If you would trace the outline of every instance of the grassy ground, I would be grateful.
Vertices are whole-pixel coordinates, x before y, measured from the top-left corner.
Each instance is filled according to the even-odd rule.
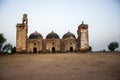
[[[75,54],[69,53],[71,54],[66,53],[68,54],[22,54],[12,55],[0,56],[0,80],[120,80],[120,54],[112,53],[91,53],[79,54],[73,53]]]

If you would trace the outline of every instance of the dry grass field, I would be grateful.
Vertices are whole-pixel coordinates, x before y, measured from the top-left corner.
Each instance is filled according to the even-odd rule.
[[[119,52],[116,52],[112,53],[83,53],[85,54],[70,53],[48,54],[24,54],[8,55],[0,56],[0,80],[120,80],[120,54]]]

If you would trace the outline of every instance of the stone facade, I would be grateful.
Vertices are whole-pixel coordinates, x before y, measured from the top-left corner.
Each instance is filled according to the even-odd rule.
[[[33,33],[29,35],[31,36],[27,37],[28,27],[28,23],[27,14],[24,14],[22,19],[22,23],[16,25],[16,52],[21,53],[25,53],[23,52],[30,53],[50,53],[67,52],[74,52],[83,51],[87,51],[89,50],[89,46],[88,31],[88,25],[83,23],[78,26],[78,30],[77,31],[78,37],[76,38],[74,34],[68,31],[68,32],[63,35],[62,39],[60,39],[58,34],[53,31],[47,35],[45,39],[43,39],[43,36],[39,33],[36,31]]]

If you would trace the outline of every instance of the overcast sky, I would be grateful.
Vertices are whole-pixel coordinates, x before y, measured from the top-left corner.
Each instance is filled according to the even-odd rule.
[[[79,25],[84,21],[85,24],[88,24],[89,28],[89,43],[92,47],[94,51],[98,50],[102,50],[104,49],[108,50],[107,46],[108,46],[109,43],[113,41],[117,41],[119,44],[120,47],[120,0],[0,0],[0,33],[3,33],[6,38],[7,38],[7,42],[9,42],[14,45],[16,45],[16,27],[15,27],[17,23],[21,23],[23,14],[26,13],[28,16],[28,36],[32,33],[36,31],[37,31],[42,34],[42,35],[45,39],[46,35],[52,31],[56,32],[60,37],[61,39],[66,32],[70,31],[70,32],[75,34],[76,38],[77,36],[77,30]]]

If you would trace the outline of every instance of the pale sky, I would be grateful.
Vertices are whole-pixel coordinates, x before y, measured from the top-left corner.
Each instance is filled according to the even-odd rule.
[[[60,37],[61,38],[65,33],[69,31],[75,34],[76,38],[77,36],[77,30],[79,25],[84,21],[85,24],[88,24],[89,28],[89,45],[92,46],[93,50],[95,51],[99,50],[97,51],[104,50],[102,49],[108,50],[108,44],[113,41],[117,41],[119,44],[119,48],[120,46],[120,0],[0,0],[0,33],[3,33],[6,38],[7,38],[7,42],[8,42],[15,46],[16,44],[16,27],[15,27],[17,23],[21,23],[23,14],[26,13],[28,16],[28,36],[32,33],[36,31],[37,31],[42,34],[43,37],[46,38],[47,34],[51,32],[52,31],[56,32]]]

